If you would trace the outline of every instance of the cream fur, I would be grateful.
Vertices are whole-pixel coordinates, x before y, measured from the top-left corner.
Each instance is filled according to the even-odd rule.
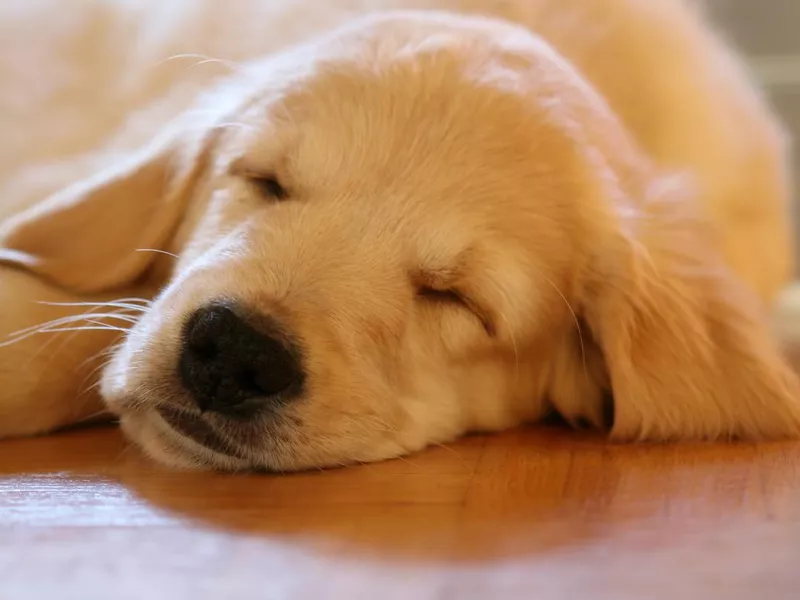
[[[77,17],[102,24],[137,23],[112,39],[140,50],[137,54],[99,54],[88,75],[111,86],[124,100],[99,110],[82,134],[64,135],[55,151],[61,158],[85,150],[67,169],[39,167],[44,183],[32,184],[30,175],[11,178],[0,236],[2,296],[1,336],[92,307],[36,304],[98,302],[97,311],[122,310],[124,315],[92,318],[130,331],[99,329],[24,336],[0,347],[0,436],[42,433],[97,414],[101,404],[90,370],[100,366],[99,394],[132,438],[155,458],[176,466],[289,470],[390,458],[475,430],[502,430],[558,410],[573,424],[606,428],[614,440],[777,438],[800,434],[800,386],[769,331],[769,309],[793,272],[784,133],[737,62],[689,2],[606,0],[332,0],[323,11],[315,1],[225,3],[175,1],[168,16],[155,0],[94,8]],[[304,346],[309,385],[306,395],[271,421],[262,418],[234,426],[218,415],[198,415],[174,374],[182,325],[193,310],[218,297],[233,298],[276,318]],[[228,457],[176,433],[153,409],[165,403],[204,420],[236,450]],[[179,43],[238,61],[227,77],[162,61],[182,51]],[[248,179],[265,172],[277,176],[290,193],[285,201],[265,199]],[[90,99],[79,95],[42,99],[41,114],[63,116]],[[49,159],[40,142],[17,149],[18,172]],[[436,302],[417,294],[420,287],[456,293],[463,301]],[[87,41],[61,31],[59,40],[88,56]],[[614,399],[614,425],[606,421],[609,395]]]

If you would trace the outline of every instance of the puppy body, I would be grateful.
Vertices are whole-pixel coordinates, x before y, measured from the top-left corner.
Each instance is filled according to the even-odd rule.
[[[616,413],[611,434],[620,439],[771,437],[798,434],[798,384],[765,330],[766,310],[791,273],[792,244],[788,222],[785,139],[738,64],[687,3],[608,0],[501,2],[331,2],[325,12],[303,0],[271,6],[242,2],[237,28],[266,16],[272,36],[237,52],[236,58],[258,58],[132,156],[57,194],[8,220],[2,238],[6,262],[29,272],[7,272],[9,298],[0,333],[62,314],[42,307],[29,314],[31,300],[49,297],[96,300],[133,295],[126,287],[166,288],[113,355],[103,375],[102,394],[129,432],[149,453],[172,464],[289,469],[387,458],[476,429],[503,429],[559,409],[571,422],[604,426],[604,400],[613,393]],[[227,298],[278,321],[303,349],[307,385],[302,400],[243,425],[217,415],[198,416],[175,374],[186,317],[215,298]],[[87,358],[115,341],[117,332],[91,331],[70,335],[71,356],[32,366],[48,374],[45,394],[36,379],[15,378],[0,398],[0,435],[36,433],[72,422],[96,409],[77,410],[74,399],[82,384],[68,361]],[[149,91],[172,100],[126,138],[137,143],[187,106],[209,76],[196,75],[188,84],[153,77]],[[209,446],[210,434],[189,435],[157,411],[165,403],[223,439],[229,449]],[[43,340],[35,335],[0,349],[1,363],[16,371],[20,356],[35,354]],[[252,186],[266,175],[280,181],[294,201],[265,203]],[[69,223],[114,223],[100,233]],[[357,15],[373,12],[342,30],[333,27]],[[136,252],[149,247],[178,257]]]

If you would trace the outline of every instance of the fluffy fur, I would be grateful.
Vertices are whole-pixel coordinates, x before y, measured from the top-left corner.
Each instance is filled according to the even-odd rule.
[[[160,135],[126,158],[7,218],[0,231],[1,335],[13,334],[0,349],[0,436],[42,433],[99,414],[105,403],[130,437],[155,458],[171,465],[288,470],[387,459],[476,430],[502,430],[558,411],[572,424],[608,429],[613,440],[770,439],[800,434],[800,386],[768,330],[769,307],[792,273],[785,144],[781,130],[734,58],[690,5],[683,1],[569,0],[351,2],[335,0],[308,30],[246,65],[214,86]],[[277,321],[303,348],[308,385],[302,399],[244,422],[198,411],[176,374],[181,330],[192,311],[217,298],[233,299]],[[180,413],[223,440],[223,448],[180,433],[155,411],[158,405]],[[272,45],[287,23],[302,23],[309,8],[299,0],[274,9]],[[270,198],[252,180],[268,173],[289,191],[285,199]]]

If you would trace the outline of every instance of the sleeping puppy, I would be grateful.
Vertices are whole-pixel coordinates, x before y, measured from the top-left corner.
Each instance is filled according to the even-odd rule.
[[[130,438],[157,460],[178,467],[291,470],[388,459],[474,431],[503,430],[557,411],[575,426],[608,430],[613,440],[768,439],[800,434],[800,386],[767,330],[770,304],[792,273],[784,137],[737,63],[688,4],[680,1],[562,0],[385,2],[360,2],[363,16],[244,66],[132,157],[9,218],[2,226],[2,336],[13,334],[0,350],[0,434],[7,436],[45,432],[96,414],[102,400]],[[40,346],[52,341],[35,327],[49,320],[61,349],[56,360]],[[300,2],[286,6],[301,20]]]

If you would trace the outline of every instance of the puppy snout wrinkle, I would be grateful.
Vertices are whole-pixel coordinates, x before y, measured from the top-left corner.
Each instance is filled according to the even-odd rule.
[[[179,368],[181,380],[202,412],[209,411],[228,416],[252,416],[260,410],[275,409],[299,395],[304,375],[297,353],[288,343],[274,335],[259,330],[242,316],[242,310],[232,304],[215,302],[201,307],[192,314],[184,329]]]

